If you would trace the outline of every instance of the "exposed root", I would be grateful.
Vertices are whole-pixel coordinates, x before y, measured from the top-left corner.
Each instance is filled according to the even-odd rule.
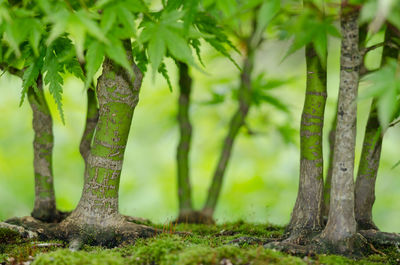
[[[389,245],[400,246],[400,234],[383,232],[377,230],[371,229],[367,230],[360,230],[359,233],[368,240],[371,244],[382,245],[388,246]]]
[[[278,240],[276,239],[263,239],[255,237],[253,237],[243,236],[228,242],[227,244],[231,244],[239,246],[248,245],[263,245],[273,240],[274,241]]]
[[[289,242],[281,241],[282,242],[274,241],[276,242],[271,242],[264,245],[265,248],[273,249],[293,255],[304,256],[314,256],[316,253],[316,246],[311,244],[311,245],[304,246],[295,244]]]
[[[178,217],[174,223],[179,223],[198,224],[203,224],[212,225],[216,223],[212,217],[213,216],[208,215],[201,211],[192,211],[188,212],[180,213]]]
[[[309,229],[303,228],[305,229],[297,229],[292,231],[287,238],[283,240],[286,243],[288,243],[292,245],[306,245],[311,243],[314,237],[315,237],[322,231],[319,229]]]
[[[360,234],[356,234],[356,235],[341,242],[335,242],[334,244],[319,236],[319,235],[315,237],[304,245],[293,243],[294,241],[289,238],[284,240],[280,242],[271,242],[264,245],[265,248],[269,248],[278,250],[292,255],[307,256],[313,256],[317,254],[337,254],[349,257],[356,258],[362,257],[365,255],[369,254],[373,251],[365,238]]]
[[[38,238],[38,234],[35,232],[28,230],[21,226],[11,224],[3,222],[0,222],[0,228],[7,229],[17,232],[22,238],[34,239]]]
[[[124,215],[123,216],[127,222],[129,222],[137,224],[149,225],[153,225],[153,224],[149,219],[138,217],[136,217]]]
[[[40,239],[41,240],[46,240],[55,239],[54,236],[54,232],[53,232],[56,225],[55,223],[47,223],[41,222],[41,221],[30,216],[26,216],[24,217],[16,217],[6,220],[5,222],[9,224],[21,227],[36,234],[36,238]]]

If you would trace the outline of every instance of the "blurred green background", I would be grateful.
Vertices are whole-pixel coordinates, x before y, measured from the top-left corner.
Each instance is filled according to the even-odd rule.
[[[236,142],[215,216],[219,223],[241,219],[252,222],[267,222],[283,225],[287,223],[296,198],[299,172],[299,138],[298,133],[305,89],[305,69],[304,50],[299,51],[282,62],[290,43],[285,41],[266,41],[257,53],[255,74],[264,73],[267,78],[294,79],[286,85],[271,92],[290,108],[290,116],[266,104],[252,109],[247,123],[256,134],[251,136],[243,129]],[[178,128],[176,120],[178,91],[175,65],[168,61],[168,68],[175,88],[170,92],[164,80],[157,76],[153,78],[149,72],[142,88],[139,104],[135,111],[123,168],[120,192],[120,211],[125,214],[144,217],[160,223],[168,222],[175,218],[177,211],[176,163],[175,156],[178,137]],[[191,117],[194,128],[194,136],[191,153],[191,177],[195,207],[199,208],[203,204],[230,117],[235,110],[236,104],[230,92],[238,83],[239,71],[227,60],[205,46],[203,59],[206,64],[206,73],[191,71],[194,81],[194,89]],[[32,115],[28,102],[19,107],[21,81],[5,73],[0,80],[0,220],[15,216],[29,215],[33,205],[33,132],[31,126]],[[81,81],[66,75],[63,102],[67,124],[62,124],[51,96],[47,95],[54,119],[55,144],[54,153],[54,170],[57,205],[62,210],[72,210],[79,200],[83,182],[83,163],[78,148],[84,124],[86,105],[86,96]],[[383,150],[376,190],[377,197],[374,209],[374,218],[378,226],[385,231],[400,232],[400,167],[391,168],[400,158],[400,127],[389,129],[384,139]],[[329,133],[335,111],[339,79],[339,52],[340,42],[333,38],[330,42],[328,65],[328,98],[325,123],[325,136]],[[359,105],[356,165],[359,159],[366,121],[371,100],[360,100]],[[381,48],[368,55],[367,66],[379,66]],[[204,104],[212,98],[212,92],[227,96],[223,103],[215,105]],[[325,158],[329,154],[327,137],[325,137],[324,148]],[[235,59],[240,63],[240,55],[235,54]],[[383,36],[377,36],[372,42],[380,40]],[[365,86],[362,82],[360,94]]]

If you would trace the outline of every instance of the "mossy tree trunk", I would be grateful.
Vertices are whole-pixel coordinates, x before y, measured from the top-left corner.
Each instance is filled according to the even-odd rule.
[[[294,207],[289,225],[287,229],[291,232],[293,237],[299,238],[299,234],[308,233],[315,231],[321,231],[323,227],[322,208],[323,210],[323,163],[322,140],[323,134],[324,114],[327,94],[326,89],[326,82],[327,78],[326,67],[318,56],[312,44],[306,46],[307,82],[305,100],[301,119],[300,134],[301,143],[300,146],[300,173],[299,188],[296,202]]]
[[[358,18],[359,13],[346,5],[347,1],[343,1],[341,20],[341,30],[342,34],[341,53],[340,86],[339,90],[338,103],[337,123],[336,127],[331,192],[330,210],[327,224],[321,235],[321,239],[328,243],[338,252],[345,252],[353,250],[353,245],[356,234],[356,224],[354,210],[354,177],[353,179],[356,134],[357,98],[360,60],[360,54],[358,46],[359,34]]]
[[[206,216],[212,217],[214,213],[221,190],[224,176],[232,151],[234,142],[242,126],[243,126],[251,104],[252,96],[252,90],[251,77],[254,66],[255,44],[255,36],[256,38],[255,29],[255,25],[254,25],[253,32],[250,37],[246,41],[246,53],[240,78],[240,84],[238,96],[238,108],[231,119],[228,133],[225,138],[222,149],[213,177],[208,193],[206,201],[202,210],[202,213]]]
[[[97,96],[99,104],[99,117],[87,161],[83,193],[76,209],[58,227],[65,237],[71,240],[75,239],[94,244],[107,244],[112,245],[121,241],[129,239],[133,240],[139,236],[148,236],[150,230],[142,226],[127,222],[123,216],[118,213],[118,195],[120,179],[124,156],[134,110],[138,102],[142,78],[142,74],[139,69],[134,63],[132,57],[132,50],[130,41],[124,41],[128,59],[133,65],[135,77],[131,78],[128,72],[107,57],[103,63],[103,72],[97,83]]]
[[[382,142],[383,137],[381,128],[379,124],[375,103],[373,102],[367,123],[360,160],[355,187],[355,213],[358,229],[377,229],[372,220],[372,209],[375,198],[375,185],[380,158]]]
[[[189,74],[188,64],[180,62],[179,65],[179,86],[180,88],[178,110],[178,116],[180,136],[179,143],[177,149],[177,166],[178,188],[179,212],[179,219],[185,219],[186,215],[190,214],[193,210],[191,194],[190,176],[189,165],[189,155],[192,133],[192,127],[189,116],[190,106],[190,98],[192,86],[192,79]]]
[[[358,229],[378,229],[374,223],[372,217],[372,210],[375,199],[375,185],[380,159],[383,136],[382,128],[379,123],[375,99],[372,104],[366,128],[357,176],[355,188],[355,215],[358,227]],[[398,59],[399,50],[386,44],[383,49],[381,66],[384,66],[386,62],[389,58]],[[385,34],[385,42],[391,42],[392,34],[388,27]]]
[[[53,129],[53,124],[51,114],[44,96],[43,87],[41,76],[37,80],[37,89],[29,88],[28,93],[28,98],[33,114],[33,118],[32,122],[34,133],[34,139],[33,143],[34,151],[34,164],[35,186],[35,195],[34,208],[31,214],[33,217],[46,222],[51,222],[57,219],[57,213],[54,188],[53,177],[52,159],[54,142]]]

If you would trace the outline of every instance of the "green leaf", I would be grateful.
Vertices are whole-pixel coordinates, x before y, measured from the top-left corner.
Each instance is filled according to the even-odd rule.
[[[195,19],[195,18],[197,11],[199,1],[197,0],[188,0],[184,1],[184,9],[185,13],[184,20],[184,33],[186,34]]]
[[[86,74],[85,89],[87,89],[93,81],[93,78],[96,73],[100,67],[103,61],[104,53],[104,46],[100,43],[96,41],[93,41],[89,46],[89,47],[86,54],[86,65],[85,63]]]
[[[133,54],[137,65],[143,74],[145,74],[147,71],[147,66],[149,62],[146,54],[145,50],[140,49],[138,45],[137,45],[133,47]]]
[[[74,16],[71,16],[68,22],[67,29],[68,34],[69,32],[69,36],[74,42],[76,51],[79,61],[84,61],[84,45],[85,41],[86,31],[82,24],[80,20],[77,16],[73,15]]]
[[[201,44],[199,40],[197,39],[191,39],[190,44],[190,45],[195,49],[197,57],[201,64],[201,65],[205,66],[202,60],[200,50],[201,52],[200,48]]]
[[[22,79],[22,85],[23,89],[21,95],[20,104],[18,105],[22,106],[25,96],[28,91],[29,87],[34,87],[38,84],[36,83],[40,72],[43,65],[43,59],[44,58],[40,57],[29,65],[24,72]]]
[[[163,78],[164,77],[168,84],[168,86],[171,92],[172,92],[172,86],[170,78],[168,74],[168,72],[166,66],[164,62],[163,61],[160,65],[159,69],[158,67],[158,72],[162,74]]]
[[[44,80],[46,85],[49,85],[49,90],[55,101],[63,124],[65,124],[65,120],[62,105],[62,95],[63,89],[62,91],[63,79],[61,75],[60,76],[61,67],[51,47],[47,49],[46,55],[43,66],[42,73],[46,72]]]
[[[259,95],[259,96],[261,100],[268,103],[278,109],[286,113],[290,113],[290,112],[287,106],[276,97],[274,97],[270,95],[264,94]]]
[[[183,38],[174,32],[168,29],[162,30],[163,34],[164,40],[165,41],[168,48],[168,50],[172,55],[175,58],[188,64],[196,67],[188,42]]]
[[[167,4],[165,9],[170,11],[171,10],[175,10],[179,8],[184,2],[184,0],[168,0]]]
[[[119,6],[117,10],[118,18],[121,23],[125,26],[124,29],[128,36],[133,37],[137,36],[136,35],[136,31],[134,17],[132,13],[128,10],[121,6]]]
[[[393,120],[395,113],[398,107],[397,92],[398,94],[398,85],[400,82],[400,78],[396,75],[396,71],[398,66],[397,61],[393,59],[388,59],[387,64],[380,69],[366,76],[365,79],[369,85],[367,89],[360,94],[359,98],[375,97],[377,98],[378,116],[380,123],[384,130],[388,127],[389,123]]]
[[[396,168],[396,167],[400,165],[400,159],[399,161],[394,164],[396,165],[393,165],[392,169],[391,167],[392,170]]]
[[[38,20],[34,19],[36,20],[32,20],[31,27],[31,31],[29,35],[29,42],[35,55],[35,56],[39,56],[39,44],[42,36],[42,27],[41,23]]]
[[[259,10],[257,17],[257,32],[262,32],[267,26],[270,22],[278,13],[280,9],[280,0],[267,0],[269,1],[264,1]]]
[[[229,59],[240,71],[241,69],[241,68],[231,56],[227,50],[221,43],[221,42],[214,38],[206,38],[205,41],[209,43],[214,49],[218,51],[223,55]]]
[[[377,104],[378,108],[378,116],[380,123],[383,128],[384,129],[388,128],[389,124],[392,120],[397,107],[396,92],[396,90],[391,87],[387,87],[387,91],[381,95],[379,96]]]
[[[65,10],[61,10],[57,12],[56,12],[50,16],[49,17],[50,21],[53,23],[50,34],[46,42],[47,45],[49,46],[54,40],[60,36],[65,32],[70,14]]]
[[[317,34],[312,42],[315,50],[321,62],[321,64],[322,66],[326,66],[327,56],[327,36],[324,31],[319,33],[321,34]]]
[[[150,41],[148,47],[148,54],[151,65],[152,65],[153,73],[155,73],[158,69],[166,52],[166,45],[163,38],[162,39],[162,34],[155,34],[153,38]]]
[[[117,12],[115,12],[115,8],[108,8],[103,10],[103,13],[100,26],[101,26],[102,31],[106,34],[112,27],[114,24],[116,20]]]
[[[229,17],[234,14],[236,13],[237,7],[237,1],[235,0],[217,0],[217,5],[220,10],[224,13],[225,17]]]
[[[73,57],[69,60],[65,62],[64,61],[65,68],[67,71],[83,81],[85,81],[85,79],[83,71],[81,66],[76,57]]]

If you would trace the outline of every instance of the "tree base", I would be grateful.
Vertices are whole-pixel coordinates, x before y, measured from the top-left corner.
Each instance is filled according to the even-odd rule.
[[[46,223],[29,216],[18,218],[11,218],[4,223],[8,228],[18,232],[24,237],[35,238],[42,240],[62,240],[70,243],[72,249],[79,249],[83,244],[94,245],[98,245],[108,247],[114,247],[124,243],[134,243],[137,238],[145,238],[155,236],[159,231],[151,227],[136,223],[143,219],[118,215],[113,218],[89,224],[85,220],[75,219],[70,216],[60,223]]]
[[[198,224],[201,224],[214,225],[215,223],[214,219],[209,215],[201,211],[196,211],[192,210],[194,211],[182,212],[181,212],[175,222],[178,223]]]
[[[94,245],[98,245],[108,247],[114,247],[124,243],[134,243],[137,238],[145,238],[155,236],[158,231],[151,227],[131,222],[135,218],[126,218],[125,216],[117,214],[107,218],[95,219],[88,219],[84,217],[78,217],[73,213],[57,226],[55,233],[56,237],[65,241],[69,241],[72,245],[77,243],[78,247],[83,244]]]

